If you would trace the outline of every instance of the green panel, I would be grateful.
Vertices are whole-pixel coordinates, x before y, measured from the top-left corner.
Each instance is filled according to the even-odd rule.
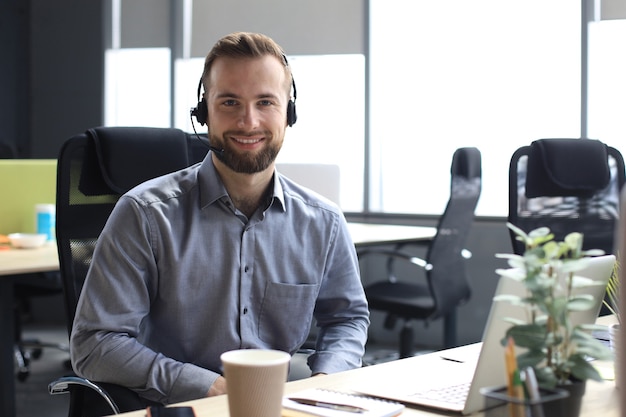
[[[35,204],[56,204],[56,173],[57,161],[53,159],[5,159],[0,161],[0,234],[7,234],[17,232],[31,233],[35,231]]]

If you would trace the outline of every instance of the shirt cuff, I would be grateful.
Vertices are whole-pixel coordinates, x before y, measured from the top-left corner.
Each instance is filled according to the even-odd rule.
[[[206,397],[209,390],[212,385],[220,375],[218,373],[187,363],[183,367],[175,383],[172,387],[168,400],[169,403],[175,403],[185,401],[193,400]]]

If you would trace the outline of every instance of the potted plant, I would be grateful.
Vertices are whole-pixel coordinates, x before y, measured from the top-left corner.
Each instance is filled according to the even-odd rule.
[[[497,258],[507,258],[510,268],[495,271],[502,276],[521,281],[527,290],[525,296],[502,295],[495,299],[511,302],[527,310],[528,321],[522,321],[504,318],[512,323],[503,339],[503,346],[511,337],[518,350],[517,360],[519,369],[529,367],[533,369],[540,387],[545,388],[563,387],[568,389],[575,385],[581,385],[580,398],[584,394],[585,380],[603,380],[589,359],[611,359],[611,350],[592,336],[590,331],[604,327],[593,325],[573,325],[569,313],[591,309],[595,304],[592,296],[580,290],[599,283],[575,274],[585,267],[590,257],[604,254],[601,250],[582,250],[583,234],[573,233],[566,236],[562,242],[556,241],[548,228],[539,228],[527,233],[509,223],[507,225],[524,245],[525,251],[523,255],[507,254],[496,254]]]
[[[616,318],[617,322],[613,324],[609,325],[609,338],[610,346],[614,354],[615,361],[614,365],[615,379],[616,386],[619,386],[618,377],[619,364],[617,362],[621,356],[618,352],[619,346],[621,322],[619,294],[620,290],[619,265],[619,260],[615,264],[613,271],[606,288],[606,296],[603,302],[607,308]]]

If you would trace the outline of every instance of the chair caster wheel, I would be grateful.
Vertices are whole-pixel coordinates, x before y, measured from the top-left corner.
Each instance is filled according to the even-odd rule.
[[[29,371],[18,371],[17,376],[17,378],[19,382],[25,382],[29,375]]]
[[[32,350],[31,355],[33,359],[38,359],[42,356],[43,352],[43,349],[39,348],[37,348]]]

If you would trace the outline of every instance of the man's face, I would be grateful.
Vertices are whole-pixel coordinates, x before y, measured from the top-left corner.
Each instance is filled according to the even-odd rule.
[[[283,65],[277,58],[269,56],[258,58],[234,58],[220,57],[215,60],[211,69],[208,82],[209,89],[205,96],[207,101],[209,129],[211,144],[217,148],[224,149],[224,153],[216,153],[217,158],[236,172],[247,173],[255,173],[265,170],[272,164],[281,148],[284,138],[286,126],[286,110],[288,99],[286,74]]]

